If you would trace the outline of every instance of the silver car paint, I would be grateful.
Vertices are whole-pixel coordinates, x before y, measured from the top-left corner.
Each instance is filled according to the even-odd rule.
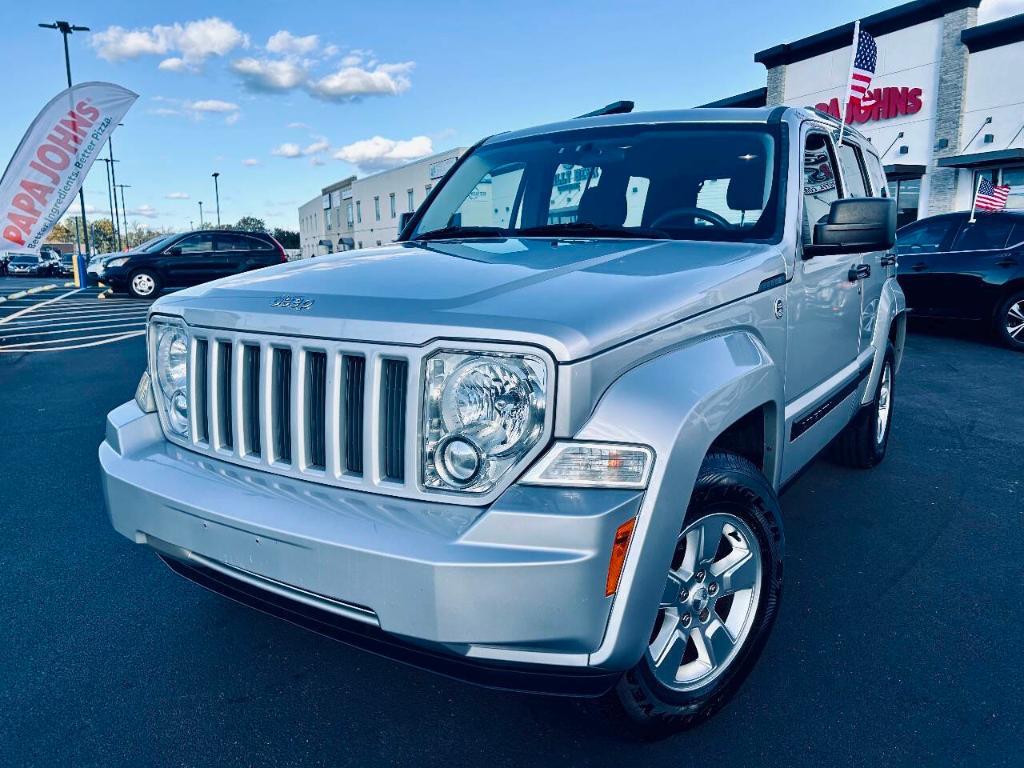
[[[384,628],[467,656],[616,669],[631,667],[643,652],[675,540],[703,457],[717,434],[748,412],[764,406],[766,422],[765,473],[778,488],[828,443],[872,392],[890,329],[896,321],[897,355],[901,352],[903,298],[894,280],[871,281],[870,288],[820,280],[871,255],[800,259],[800,139],[806,124],[818,124],[814,113],[790,109],[782,119],[790,137],[784,232],[778,245],[670,242],[513,240],[504,245],[473,243],[396,246],[278,267],[201,286],[158,300],[152,311],[181,315],[190,323],[229,329],[420,346],[440,337],[533,344],[549,349],[558,363],[554,436],[650,444],[656,451],[654,471],[646,494],[512,486],[489,507],[466,507],[356,493],[240,468],[177,448],[163,439],[155,414],[144,414],[131,402],[111,414],[101,458],[112,521],[121,533],[143,543],[158,530],[173,547],[187,541],[201,555],[236,566],[256,565],[272,578],[357,604],[363,598]],[[588,119],[498,137],[492,141],[595,124],[701,120],[765,122],[769,111],[701,111]],[[593,597],[607,564],[610,531],[631,513],[639,507],[637,527],[615,599]],[[873,371],[837,408],[793,441],[792,423],[816,402],[843,387],[867,364]],[[297,523],[279,512],[290,507],[348,518],[345,509],[360,510],[362,523],[296,532]],[[502,577],[498,582],[442,576],[454,552],[473,553],[469,565]],[[316,299],[307,312],[272,311],[269,300],[285,292]],[[268,532],[304,553],[284,546],[274,558],[255,554],[255,533]],[[226,522],[242,534],[211,542],[193,527]],[[515,595],[508,621],[495,615],[490,604],[501,591]],[[390,535],[374,537],[366,515],[381,514]],[[784,274],[785,283],[761,291],[762,281]],[[535,580],[536,557],[542,557],[547,579]],[[323,560],[325,548],[335,549],[336,561]],[[407,593],[428,599],[416,607]],[[488,569],[492,555],[504,567]],[[844,323],[824,322],[838,313]],[[867,153],[874,151],[852,131]]]

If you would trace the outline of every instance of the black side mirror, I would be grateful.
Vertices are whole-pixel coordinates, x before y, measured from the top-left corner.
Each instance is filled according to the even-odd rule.
[[[413,212],[405,212],[400,214],[399,221],[398,231],[399,237],[404,232],[409,222],[412,218],[414,214]]]
[[[831,205],[827,218],[814,226],[813,244],[803,246],[804,259],[823,254],[856,253],[889,249],[894,245],[896,228],[896,204],[892,198],[849,198],[834,201]]]

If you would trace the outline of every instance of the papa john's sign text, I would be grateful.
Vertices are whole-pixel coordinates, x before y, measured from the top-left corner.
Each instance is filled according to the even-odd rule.
[[[874,100],[863,106],[854,99],[847,103],[845,119],[846,123],[863,123],[894,118],[905,115],[914,115],[922,109],[922,88],[884,87],[873,89],[868,93]],[[815,105],[818,110],[828,113],[839,120],[840,116],[840,99],[835,97],[827,102],[822,102]]]

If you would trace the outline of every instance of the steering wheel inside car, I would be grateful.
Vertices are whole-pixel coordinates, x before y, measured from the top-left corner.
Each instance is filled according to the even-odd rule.
[[[693,218],[695,217],[707,221],[716,227],[724,229],[733,229],[734,227],[729,221],[717,213],[708,209],[697,207],[680,207],[671,209],[658,216],[649,226],[652,228],[657,228],[672,220],[685,217]]]

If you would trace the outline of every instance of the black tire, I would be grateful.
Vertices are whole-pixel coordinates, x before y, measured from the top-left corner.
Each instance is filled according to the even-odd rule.
[[[867,469],[876,466],[884,460],[891,431],[896,389],[895,355],[892,344],[888,342],[883,362],[883,369],[876,386],[874,396],[870,404],[860,408],[852,420],[837,437],[831,448],[831,457],[835,462],[848,467]],[[880,436],[878,431],[883,383],[886,369],[889,373],[889,381],[887,402],[888,414],[884,429]]]
[[[995,319],[995,329],[997,337],[1003,345],[1011,349],[1024,352],[1024,329],[1016,330],[1016,337],[1011,331],[1011,321],[1016,319],[1017,314],[1024,312],[1024,291],[1018,291],[1010,296],[1002,303],[997,311]],[[1015,312],[1011,318],[1011,310]]]
[[[654,674],[647,654],[619,680],[615,688],[601,700],[605,713],[629,735],[647,740],[661,738],[702,723],[723,707],[743,683],[763,649],[775,619],[781,601],[784,542],[778,498],[770,483],[750,461],[729,453],[712,453],[705,458],[693,491],[682,530],[704,517],[721,511],[740,518],[754,534],[758,544],[762,569],[761,591],[746,638],[721,673],[702,688],[681,693],[662,683]]]
[[[134,272],[130,275],[126,285],[127,291],[132,297],[142,299],[154,299],[159,295],[162,288],[162,284],[158,275],[151,270],[145,269],[141,269]],[[136,283],[139,277],[149,279],[152,283],[152,289],[148,293],[137,290]]]

